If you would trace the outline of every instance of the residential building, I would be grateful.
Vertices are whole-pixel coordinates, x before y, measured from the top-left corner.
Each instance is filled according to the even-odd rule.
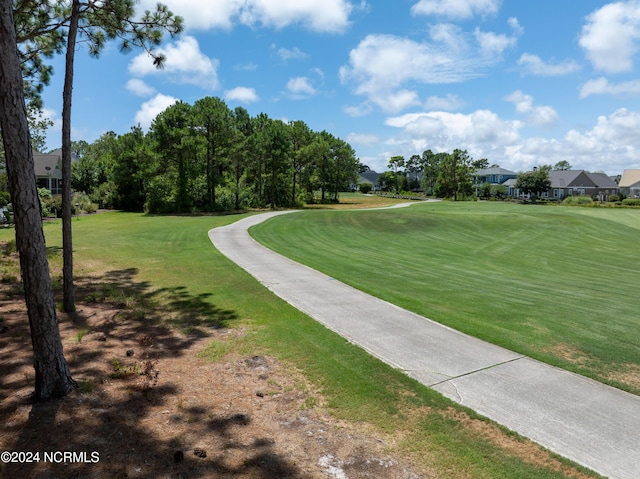
[[[517,173],[510,170],[499,167],[490,167],[492,168],[480,169],[476,171],[473,177],[474,185],[474,189],[477,196],[480,185],[487,183],[494,185],[502,185],[507,187],[507,195],[512,196],[513,194],[515,182],[517,178]]]
[[[36,180],[38,188],[46,188],[50,191],[52,195],[58,195],[62,194],[62,183],[61,156],[58,154],[43,154],[33,150],[34,166]]]
[[[584,170],[550,170],[549,175],[551,182],[551,189],[542,195],[545,198],[561,200],[568,196],[589,196],[597,198],[601,201],[607,201],[609,195],[618,193],[618,186],[613,179],[603,173],[591,173]]]
[[[628,197],[640,198],[640,169],[626,169],[623,173],[618,185],[621,193]]]

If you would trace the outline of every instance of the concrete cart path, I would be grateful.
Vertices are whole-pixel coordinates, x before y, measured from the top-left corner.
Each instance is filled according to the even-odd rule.
[[[273,212],[248,217],[230,225],[210,230],[209,235],[214,245],[226,256],[243,268],[278,296],[321,323],[390,365],[399,369],[429,387],[557,453],[606,476],[617,479],[640,479],[640,397],[616,389],[471,337],[357,290],[330,277],[282,256],[262,246],[249,236],[248,228],[275,216],[292,212]]]

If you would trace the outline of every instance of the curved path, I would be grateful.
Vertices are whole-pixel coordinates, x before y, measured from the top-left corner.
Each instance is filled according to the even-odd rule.
[[[619,479],[640,479],[640,397],[616,389],[471,337],[371,296],[265,248],[250,237],[248,228],[275,216],[292,212],[284,211],[251,216],[229,225],[211,230],[209,234],[211,241],[222,253],[247,271],[275,294],[321,323],[390,365],[401,370],[427,386],[557,453],[608,477]]]

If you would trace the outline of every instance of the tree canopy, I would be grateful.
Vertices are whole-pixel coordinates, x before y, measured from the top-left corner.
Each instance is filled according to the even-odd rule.
[[[523,193],[535,196],[541,193],[547,192],[551,187],[551,182],[548,171],[548,168],[537,168],[532,171],[520,173],[517,178],[515,187],[521,190]]]
[[[138,127],[123,135],[107,133],[87,147],[81,159],[73,164],[72,183],[74,190],[85,192],[102,207],[157,213],[202,211],[225,211],[249,208],[298,206],[304,202],[338,201],[339,192],[348,190],[356,180],[360,163],[350,145],[326,131],[315,132],[302,120],[287,123],[269,118],[264,112],[252,118],[245,109],[239,107],[231,110],[221,98],[205,97],[193,103],[177,102],[158,115],[146,134]]]

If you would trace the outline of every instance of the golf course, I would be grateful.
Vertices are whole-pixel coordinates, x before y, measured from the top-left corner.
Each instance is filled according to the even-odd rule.
[[[640,210],[556,207],[487,202],[480,203],[424,202],[402,209],[366,211],[305,211],[279,216],[249,230],[253,237],[274,250],[359,289],[468,334],[636,394],[640,393],[640,343],[634,285],[637,280],[637,240],[640,227]],[[596,477],[587,471],[541,449],[532,454],[526,441],[488,422],[486,428],[470,427],[470,423],[484,423],[483,419],[368,355],[278,298],[213,248],[206,231],[246,216],[160,216],[113,212],[73,219],[76,276],[98,279],[115,271],[129,271],[137,284],[166,294],[148,295],[158,303],[173,301],[185,314],[167,315],[166,321],[186,336],[206,334],[209,328],[245,328],[249,333],[223,345],[212,342],[206,353],[212,362],[232,355],[263,354],[273,356],[306,376],[322,394],[316,399],[337,419],[358,423],[395,438],[391,449],[421,462],[438,477],[535,478]],[[44,223],[54,279],[59,275],[60,222]],[[134,306],[143,301],[125,285],[118,289],[125,302]],[[12,240],[13,230],[0,230],[0,241]]]
[[[416,204],[410,208],[367,212],[309,212],[279,217],[252,228],[251,233],[257,240],[276,251],[368,293],[463,332],[515,351],[635,393],[640,392],[640,331],[637,326],[637,305],[633,291],[638,272],[637,240],[640,228],[639,210],[556,207],[494,203],[461,203],[443,202]]]

